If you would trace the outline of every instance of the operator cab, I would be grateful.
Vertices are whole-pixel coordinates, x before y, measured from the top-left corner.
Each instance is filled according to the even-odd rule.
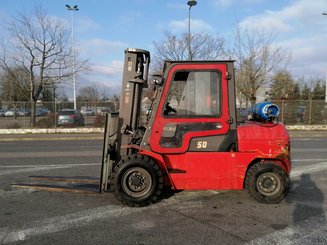
[[[229,110],[230,106],[235,107],[235,103],[230,104],[229,97],[232,97],[234,102],[234,90],[229,90],[229,83],[232,83],[231,74],[227,71],[233,71],[233,61],[215,61],[209,62],[166,62],[162,86],[159,89],[159,93],[154,104],[158,106],[152,111],[156,112],[151,117],[149,124],[149,128],[152,134],[146,134],[141,147],[148,144],[153,152],[168,153],[182,153],[188,151],[228,151],[236,148],[236,133],[234,132],[236,128],[235,121],[235,109]]]

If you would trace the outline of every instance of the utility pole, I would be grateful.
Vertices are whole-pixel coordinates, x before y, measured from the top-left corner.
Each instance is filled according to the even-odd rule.
[[[325,103],[327,103],[327,70],[326,72],[326,79],[325,92]],[[325,13],[322,13],[322,15],[327,15],[327,12],[323,12]]]
[[[73,81],[73,94],[74,106],[74,110],[78,109],[77,108],[76,103],[76,79],[75,62],[75,45],[74,28],[74,12],[79,10],[78,6],[76,5],[75,4],[72,8],[70,5],[65,5],[67,9],[67,10],[71,11],[71,19],[72,43],[72,47],[73,65],[72,69]]]
[[[189,60],[192,60],[191,47],[191,27],[190,23],[191,17],[191,9],[193,5],[194,7],[197,3],[197,1],[195,0],[190,0],[186,3],[189,5],[188,27],[188,56]]]

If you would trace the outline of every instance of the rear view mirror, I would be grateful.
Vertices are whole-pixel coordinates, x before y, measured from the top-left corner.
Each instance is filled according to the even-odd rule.
[[[158,79],[154,79],[154,81],[153,81],[156,86],[162,86],[162,80],[159,81]]]

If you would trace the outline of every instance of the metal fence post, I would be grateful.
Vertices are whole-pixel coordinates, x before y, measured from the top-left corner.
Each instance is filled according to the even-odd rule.
[[[281,112],[282,110],[282,116],[281,114],[282,118],[282,122],[284,122],[284,100],[282,100],[282,108]]]
[[[309,125],[311,125],[312,121],[312,98],[309,102]]]

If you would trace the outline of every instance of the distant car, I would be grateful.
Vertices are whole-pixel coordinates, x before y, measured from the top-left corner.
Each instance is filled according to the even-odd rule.
[[[4,110],[0,110],[0,117],[5,117],[5,111]]]
[[[103,116],[104,115],[108,113],[109,113],[113,112],[108,108],[102,108],[100,114],[101,115]]]
[[[39,108],[41,109],[37,109],[36,112],[36,116],[38,117],[42,116],[46,116],[48,114],[48,110],[47,109]]]
[[[20,110],[18,113],[18,116],[25,116],[26,117],[31,116],[31,110],[29,109],[22,109],[24,110]]]
[[[93,116],[94,115],[94,111],[91,109],[86,109],[81,113],[85,116]]]
[[[71,109],[63,109],[58,112],[57,123],[58,126],[84,126],[85,124],[85,120],[83,116],[79,111]]]
[[[253,119],[252,118],[252,108],[238,108],[237,111],[237,117],[238,121],[247,120]]]
[[[6,110],[5,115],[7,117],[13,117],[15,114],[15,110],[13,109],[11,109],[7,111]],[[16,111],[16,116],[22,116],[23,115],[22,112],[20,112],[17,108]]]
[[[5,115],[6,117],[10,117],[14,116],[14,110],[12,109],[7,111],[6,110]]]
[[[24,109],[22,110],[16,109],[16,114],[17,118],[19,115],[20,117],[23,116],[30,116],[31,113],[29,109]],[[7,111],[6,110],[5,115],[7,117],[13,117],[15,114],[15,110],[13,109],[11,109]]]

